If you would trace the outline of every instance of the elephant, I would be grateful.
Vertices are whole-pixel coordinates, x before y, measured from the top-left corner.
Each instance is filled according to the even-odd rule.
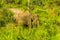
[[[32,27],[36,27],[39,26],[39,15],[35,14],[32,14],[31,17]]]
[[[15,20],[15,24],[18,25],[18,24],[24,26],[28,26],[26,27],[33,28],[31,27],[35,26],[37,27],[39,24],[39,19],[37,14],[31,14],[27,9],[26,11],[15,9],[8,9],[10,10],[14,13],[13,17]]]

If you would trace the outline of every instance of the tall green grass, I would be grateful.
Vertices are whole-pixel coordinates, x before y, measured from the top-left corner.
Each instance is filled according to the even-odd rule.
[[[14,21],[12,15],[13,17],[13,13],[7,9],[10,8],[20,8],[24,10],[26,10],[28,8],[27,1],[27,0],[26,1],[24,0],[19,2],[23,2],[19,4],[18,5],[19,1],[20,0],[14,0],[13,2],[11,1],[10,0],[8,4],[6,4],[6,0],[0,0],[0,40],[60,40],[60,4],[59,6],[60,2],[59,0],[52,0],[54,1],[50,0],[35,0],[37,1],[31,0],[30,3],[30,7],[29,5],[30,11],[30,13],[35,13],[39,15],[39,20],[40,22],[39,27],[36,28],[36,27],[31,28],[31,30],[28,30],[30,29],[19,25],[17,27],[14,23]],[[34,2],[33,3],[33,1],[34,1]],[[12,3],[11,4],[11,2],[12,2]],[[39,3],[40,3],[40,4],[39,5]]]

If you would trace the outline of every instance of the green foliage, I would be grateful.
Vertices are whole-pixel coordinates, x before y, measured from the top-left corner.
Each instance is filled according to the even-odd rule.
[[[0,0],[0,40],[60,40],[60,0],[30,0],[29,2],[29,6],[28,4],[28,0]],[[14,15],[11,11],[7,10],[10,8],[20,8],[24,10],[27,10],[29,8],[30,13],[35,13],[39,15],[40,24],[39,27],[36,28],[34,27],[29,30],[29,28],[26,28],[22,26],[18,25],[17,26],[14,24],[14,20],[13,15]]]
[[[6,9],[1,9],[0,12],[0,28],[1,26],[5,26],[5,24],[7,24],[9,22],[13,22],[13,13],[9,11]]]

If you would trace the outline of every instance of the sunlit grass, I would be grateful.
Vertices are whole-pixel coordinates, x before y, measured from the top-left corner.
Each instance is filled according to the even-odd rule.
[[[32,7],[34,7],[34,9],[33,10],[30,10],[31,13],[35,13],[39,15],[40,24],[39,27],[34,27],[29,30],[29,28],[28,27],[27,28],[22,26],[18,25],[17,26],[13,22],[12,18],[9,17],[13,17],[11,16],[12,14],[10,15],[10,12],[8,10],[5,10],[9,8],[19,8],[20,9],[21,8],[22,10],[26,10],[27,6],[26,6],[26,1],[25,0],[21,2],[24,2],[24,3],[22,3],[21,5],[18,5],[17,4],[15,5],[15,4],[5,4],[3,5],[3,8],[0,9],[0,40],[60,40],[60,6],[58,6],[55,3],[52,4],[49,4],[50,3],[50,0],[42,1],[44,2],[45,6],[38,6],[38,4],[36,5],[31,4]],[[5,15],[7,14],[8,16]],[[6,14],[4,14],[6,12]],[[9,22],[8,20],[10,20]],[[6,8],[6,9],[3,9]],[[56,0],[55,0],[56,1]],[[53,1],[54,2],[54,1]],[[3,4],[3,3],[2,3]],[[0,6],[1,6],[1,5]],[[35,7],[34,7],[35,6]],[[31,9],[31,8],[30,8]],[[9,15],[10,15],[10,16]],[[5,18],[5,19],[4,19]],[[2,24],[1,24],[2,23]],[[4,23],[4,24],[3,23]],[[2,24],[3,24],[3,25]]]

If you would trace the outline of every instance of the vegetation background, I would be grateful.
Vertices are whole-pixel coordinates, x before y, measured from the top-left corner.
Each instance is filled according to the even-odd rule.
[[[28,2],[28,0],[0,0],[0,40],[60,40],[60,0],[31,0]],[[12,16],[13,16],[13,13],[12,12],[8,10],[8,8],[17,8],[17,9],[27,10],[29,8],[30,13],[35,13],[39,15],[40,24],[39,27],[36,28],[32,28],[30,31],[28,31],[28,28],[24,28],[21,26],[18,25],[16,28],[15,24],[13,23],[14,21]],[[30,3],[28,4],[28,3]]]

